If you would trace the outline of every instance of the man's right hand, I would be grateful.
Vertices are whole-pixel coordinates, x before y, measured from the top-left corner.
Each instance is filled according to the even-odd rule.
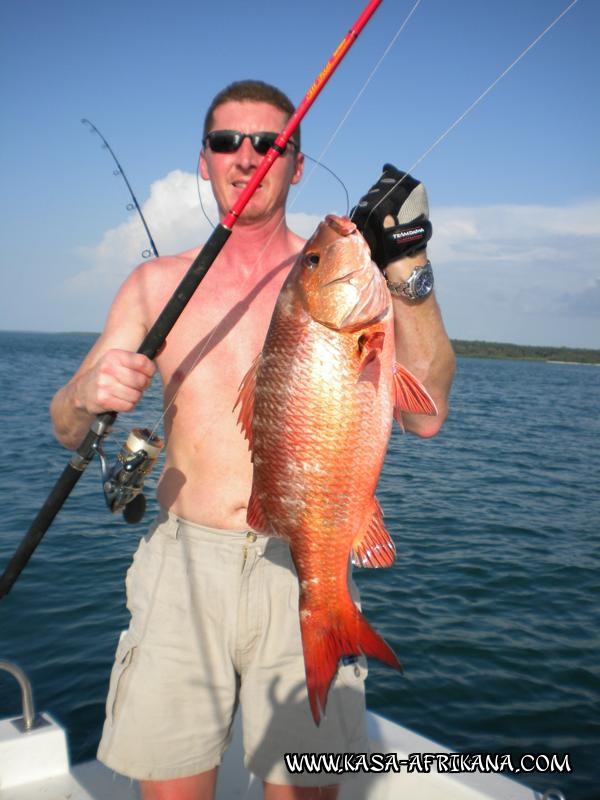
[[[90,370],[78,378],[75,393],[75,404],[77,409],[93,415],[108,411],[125,412],[131,411],[138,403],[151,382],[152,378],[156,371],[156,364],[144,355],[118,349],[111,349],[104,353]]]

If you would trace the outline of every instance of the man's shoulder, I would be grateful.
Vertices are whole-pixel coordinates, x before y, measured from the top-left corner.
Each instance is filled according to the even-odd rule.
[[[131,273],[127,282],[126,290],[143,290],[164,288],[170,286],[174,289],[179,281],[183,278],[195,259],[202,250],[203,244],[174,254],[162,255],[143,262]],[[289,230],[283,251],[288,256],[283,260],[291,264],[303,247],[306,240]],[[236,253],[235,248],[230,248],[224,262],[236,261]],[[244,258],[247,259],[247,252],[244,252]]]
[[[138,269],[145,269],[150,272],[162,269],[184,269],[190,266],[201,250],[203,246],[199,246],[174,254],[163,255],[149,260],[139,265]]]
[[[130,275],[131,280],[135,284],[174,279],[186,272],[200,251],[200,246],[177,254],[159,256],[140,263]]]
[[[174,255],[161,256],[142,262],[134,269],[130,273],[119,289],[111,307],[111,312],[122,314],[126,308],[129,315],[137,313],[146,326],[152,322],[160,309],[168,300],[187,271],[199,248]]]
[[[290,249],[294,254],[298,254],[304,247],[307,241],[307,239],[299,235],[292,231],[290,231]]]

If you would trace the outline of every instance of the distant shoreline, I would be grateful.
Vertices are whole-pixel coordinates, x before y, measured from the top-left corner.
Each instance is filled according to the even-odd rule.
[[[530,360],[543,361],[551,363],[570,364],[587,364],[600,365],[600,350],[579,348],[517,345],[515,344],[451,339],[452,345],[457,356],[505,359]]]
[[[456,355],[463,357],[528,360],[543,361],[551,363],[570,364],[587,364],[600,365],[600,349],[593,349],[564,347],[525,345],[471,340],[451,339],[452,346]],[[80,336],[99,337],[99,332],[66,331],[62,332],[16,331],[0,330],[0,333],[7,333],[29,335],[62,336]]]

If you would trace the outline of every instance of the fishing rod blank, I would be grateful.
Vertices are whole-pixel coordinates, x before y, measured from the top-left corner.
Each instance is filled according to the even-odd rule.
[[[104,148],[108,150],[114,161],[117,167],[114,173],[116,176],[120,175],[123,179],[132,198],[133,204],[128,204],[127,210],[136,209],[140,217],[149,240],[152,252],[156,258],[159,254],[139,204],[127,177],[114,152],[105,138],[96,126],[88,119],[82,118],[81,122],[90,126],[91,132],[95,132],[99,136],[103,143]],[[150,256],[150,251],[146,250],[141,254],[145,258]]]
[[[236,222],[256,189],[277,158],[285,152],[290,138],[345,55],[383,0],[370,0],[315,80],[283,130],[257,167],[251,179],[223,220],[214,230],[152,327],[146,335],[137,352],[153,359],[202,280],[226,243]],[[9,592],[57,514],[95,454],[104,436],[108,434],[117,416],[117,412],[106,412],[98,416],[56,483],[0,578],[0,600]]]

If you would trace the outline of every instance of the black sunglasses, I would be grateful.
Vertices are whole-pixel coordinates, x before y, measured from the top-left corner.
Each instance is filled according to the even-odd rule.
[[[253,133],[245,133],[235,130],[218,130],[210,132],[206,135],[203,141],[204,146],[208,145],[213,152],[218,153],[232,153],[238,150],[245,138],[249,139],[255,151],[261,155],[265,155],[270,148],[274,146],[279,133],[261,131]],[[291,138],[287,143],[298,149],[297,145]]]

